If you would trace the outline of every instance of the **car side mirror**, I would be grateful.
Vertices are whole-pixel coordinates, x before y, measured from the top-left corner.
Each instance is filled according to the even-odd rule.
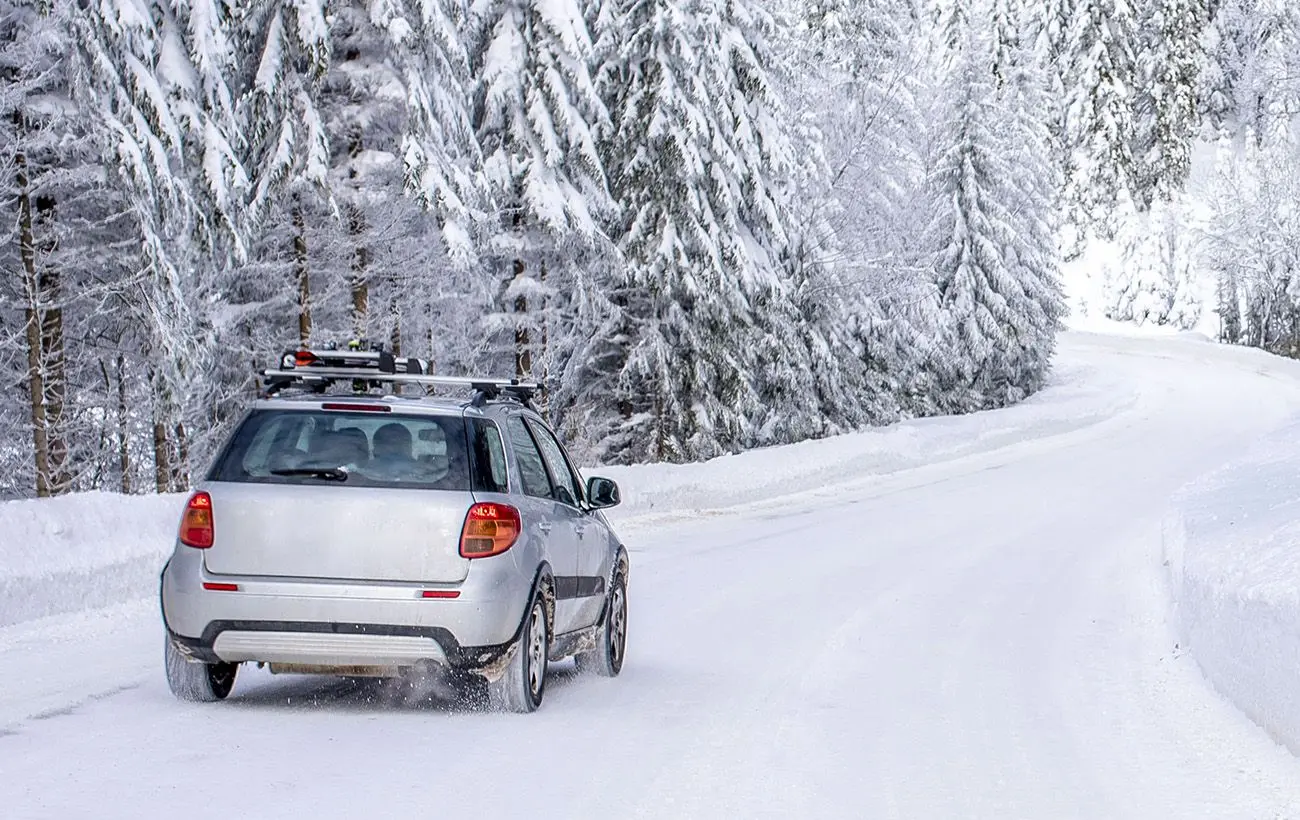
[[[600,477],[591,477],[587,483],[586,491],[588,503],[592,509],[604,509],[616,506],[621,502],[620,492],[617,484],[612,480]]]

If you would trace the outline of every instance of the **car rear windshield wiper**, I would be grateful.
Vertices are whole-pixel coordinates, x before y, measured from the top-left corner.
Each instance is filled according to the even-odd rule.
[[[344,482],[348,480],[350,474],[341,467],[330,468],[326,467],[313,468],[308,466],[303,468],[291,468],[270,470],[272,474],[278,476],[308,476],[333,481]]]

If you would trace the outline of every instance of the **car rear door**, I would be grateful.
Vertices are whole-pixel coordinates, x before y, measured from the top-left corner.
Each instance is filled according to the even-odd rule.
[[[570,591],[577,569],[578,535],[574,517],[556,499],[557,492],[539,446],[522,417],[516,413],[505,417],[506,432],[520,477],[522,525],[526,534],[545,541],[556,586],[555,633],[560,634],[573,630],[578,603]]]
[[[539,444],[556,490],[558,509],[571,522],[576,535],[576,563],[575,576],[565,584],[565,594],[571,596],[572,628],[579,629],[595,623],[602,609],[611,552],[608,530],[599,518],[586,511],[584,500],[585,489],[581,478],[556,436],[546,425],[531,417],[526,422]]]

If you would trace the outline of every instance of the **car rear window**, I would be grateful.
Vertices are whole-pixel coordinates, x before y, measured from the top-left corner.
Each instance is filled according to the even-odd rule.
[[[313,410],[262,410],[253,411],[242,423],[208,475],[209,480],[230,482],[384,487],[418,489],[469,490],[471,486],[470,465],[464,420],[458,416],[421,416],[390,413]]]

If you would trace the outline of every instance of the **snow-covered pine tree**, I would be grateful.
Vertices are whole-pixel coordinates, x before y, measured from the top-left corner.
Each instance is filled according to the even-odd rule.
[[[410,7],[401,24],[411,28],[403,37],[395,17],[386,23],[396,42],[407,91],[408,120],[402,143],[407,190],[436,217],[448,256],[463,268],[475,263],[475,234],[483,222],[490,192],[482,175],[482,158],[473,128],[469,56],[464,37],[470,10],[463,0],[407,0]]]
[[[1016,70],[1016,63],[1022,50],[1022,40],[1028,32],[1026,12],[1022,0],[991,0],[993,19],[993,51],[992,68],[997,85],[1000,89],[1007,81],[1010,74]]]
[[[483,155],[483,175],[496,205],[497,221],[480,252],[489,275],[498,283],[501,312],[490,327],[502,328],[510,341],[500,347],[509,350],[515,372],[522,377],[544,376],[542,362],[548,359],[546,329],[554,313],[546,304],[553,292],[546,280],[562,274],[582,248],[600,243],[599,219],[613,209],[596,143],[596,128],[609,119],[590,75],[593,44],[578,0],[478,0],[471,6],[469,45],[471,71],[476,80],[472,121]]]
[[[972,27],[954,58],[948,95],[953,107],[943,127],[945,149],[932,181],[936,216],[931,225],[935,283],[945,324],[947,356],[937,363],[936,383],[942,408],[958,412],[1002,406],[1040,389],[1046,377],[1062,306],[1056,274],[1055,235],[1051,225],[1054,191],[1045,124],[1037,78],[1024,63],[1000,99],[988,70],[992,44]]]
[[[1046,2],[1024,5],[1022,23],[1025,33],[1025,46],[1030,49],[1043,69],[1047,111],[1046,120],[1050,133],[1053,162],[1063,183],[1074,174],[1074,158],[1070,149],[1066,126],[1068,109],[1066,83],[1072,81],[1074,68],[1069,50],[1071,26],[1079,0],[1046,0]],[[1072,251],[1082,250],[1076,244]]]
[[[18,467],[17,473],[31,480],[38,497],[67,493],[73,486],[73,465],[70,459],[69,371],[66,353],[66,303],[81,283],[69,280],[66,251],[68,199],[93,184],[93,172],[78,166],[94,154],[86,151],[84,122],[78,122],[70,98],[71,69],[65,56],[69,45],[65,25],[69,4],[41,11],[29,4],[0,3],[0,149],[2,153],[0,188],[7,211],[0,256],[6,276],[0,284],[0,309],[15,329],[13,344],[4,344],[6,350],[25,350],[25,362],[14,371],[14,384],[26,393],[25,420],[7,429],[24,431],[30,444],[31,461]]]
[[[347,327],[334,330],[388,342],[389,317],[371,288],[380,286],[374,268],[376,251],[374,216],[401,195],[403,175],[401,142],[406,109],[406,97],[399,66],[395,64],[389,32],[372,21],[369,0],[349,0],[334,7],[331,21],[332,62],[323,86],[320,106],[330,141],[330,187],[348,244],[346,268],[330,272],[345,279],[350,320]]]
[[[794,289],[813,349],[810,364],[827,428],[848,428],[897,419],[902,385],[916,374],[923,347],[914,343],[926,330],[912,327],[918,280],[915,253],[923,177],[919,157],[926,128],[915,97],[927,69],[913,3],[903,0],[867,4],[836,0],[801,0],[786,12],[802,24],[788,28],[783,42],[791,83],[787,96],[796,115],[791,121],[815,124],[815,132],[798,131],[801,175],[792,222],[788,260]],[[900,332],[909,340],[895,344]]]
[[[717,0],[621,0],[609,35],[618,37],[618,60],[606,66],[600,86],[615,121],[601,143],[613,194],[623,207],[622,218],[610,229],[627,262],[613,299],[626,318],[626,341],[617,378],[616,403],[623,424],[608,444],[607,457],[618,460],[696,460],[739,449],[758,439],[770,412],[782,412],[787,378],[795,374],[786,352],[788,312],[760,316],[760,305],[777,306],[788,294],[778,272],[787,209],[783,184],[790,162],[788,137],[780,121],[765,48],[767,16],[749,3]]]
[[[237,30],[242,70],[238,115],[244,129],[246,162],[254,181],[249,217],[257,232],[273,232],[287,221],[292,234],[288,240],[293,246],[291,270],[296,292],[295,305],[299,339],[309,341],[312,331],[310,270],[307,264],[306,213],[317,199],[328,198],[330,141],[319,108],[320,86],[329,65],[331,45],[324,1],[289,4],[249,4]],[[281,271],[262,271],[263,275],[279,275]]]
[[[1079,235],[1091,230],[1106,238],[1112,237],[1119,224],[1117,217],[1131,203],[1137,180],[1136,160],[1133,153],[1137,132],[1134,117],[1135,95],[1138,84],[1137,64],[1138,26],[1129,0],[1078,0],[1070,27],[1066,88],[1065,147],[1073,162],[1069,167],[1064,204]]]
[[[1140,24],[1140,49],[1137,55],[1137,71],[1140,82],[1137,88],[1134,158],[1135,168],[1133,195],[1138,210],[1147,210],[1155,200],[1168,200],[1183,189],[1190,171],[1192,142],[1199,128],[1197,89],[1203,56],[1201,49],[1202,38],[1208,15],[1206,0],[1155,0],[1143,6]]]
[[[1181,201],[1156,200],[1148,212],[1133,221],[1122,234],[1124,253],[1112,293],[1113,303],[1107,306],[1107,317],[1119,321],[1165,326],[1188,330],[1196,326],[1200,318],[1200,305],[1193,233],[1183,213],[1185,206]]]
[[[1247,144],[1242,152],[1229,156],[1222,165],[1209,200],[1212,210],[1204,242],[1203,262],[1217,274],[1220,318],[1224,340],[1260,347],[1285,356],[1300,357],[1300,282],[1294,272],[1300,269],[1300,213],[1294,205],[1300,198],[1300,150],[1295,143],[1258,146]]]
[[[1040,389],[1048,372],[1066,307],[1060,274],[1061,249],[1059,244],[1063,175],[1052,127],[1053,70],[1032,34],[1032,21],[1022,15],[1018,22],[1019,37],[1015,41],[1007,83],[1000,95],[1011,166],[1015,169],[1008,180],[1010,189],[1010,221],[1015,241],[1004,250],[1005,265],[1017,284],[1015,291],[1017,320],[1010,355],[1020,376],[1015,391],[1005,395],[1007,403]]]
[[[237,306],[222,329],[229,370],[220,380],[234,387],[249,381],[248,360],[264,360],[281,347],[292,330],[284,319],[296,313],[298,339],[322,341],[360,333],[424,357],[445,351],[430,338],[429,326],[443,321],[448,291],[464,288],[465,268],[471,261],[472,208],[480,206],[475,188],[476,159],[468,115],[467,60],[459,30],[466,8],[455,0],[367,0],[327,7],[319,2],[254,7],[244,25],[250,54],[241,108],[257,170],[254,214],[264,215],[252,263],[241,268],[228,284],[226,298]],[[468,327],[463,310],[445,330],[453,334]],[[232,405],[247,391],[241,387],[230,395]],[[452,271],[447,252],[455,254],[458,266]]]
[[[152,393],[156,483],[160,490],[183,488],[188,483],[191,458],[206,459],[215,431],[201,420],[209,403],[207,375],[215,343],[209,314],[224,273],[245,256],[247,222],[244,207],[251,184],[240,154],[241,129],[231,82],[237,70],[231,30],[238,11],[223,0],[204,0],[177,6],[152,0],[130,5],[98,0],[83,4],[75,20],[85,78],[78,101],[95,112],[105,138],[105,161],[129,199],[141,240],[137,297],[127,303],[148,333],[144,346]]]
[[[1293,113],[1300,108],[1300,6],[1286,0],[1220,0],[1212,14],[1205,40],[1206,63],[1200,90],[1201,108],[1217,135],[1252,141],[1259,147],[1275,140],[1290,141]]]

